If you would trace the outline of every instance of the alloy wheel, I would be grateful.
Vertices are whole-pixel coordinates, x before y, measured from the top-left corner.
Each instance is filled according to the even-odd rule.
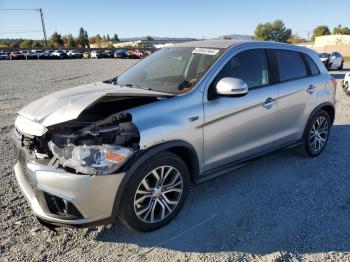
[[[319,116],[321,117],[317,118],[313,125],[311,129],[309,138],[310,148],[315,152],[319,152],[325,145],[327,141],[328,137],[329,128],[327,119],[323,116]]]
[[[140,183],[136,191],[134,198],[134,209],[135,213],[140,220],[146,223],[154,223],[162,221],[174,211],[180,201],[183,190],[183,179],[181,174],[175,167],[169,166],[161,166],[154,169],[145,176]]]

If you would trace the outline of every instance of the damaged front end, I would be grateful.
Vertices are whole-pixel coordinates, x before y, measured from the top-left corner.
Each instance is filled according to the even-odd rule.
[[[93,122],[83,122],[78,119],[55,125],[47,129],[47,132],[40,137],[27,135],[24,134],[21,140],[21,145],[31,157],[54,167],[61,167],[70,172],[94,175],[97,174],[109,174],[117,171],[139,148],[140,135],[136,126],[132,123],[132,119],[129,113],[122,112],[113,114],[104,119]]]
[[[116,172],[138,149],[140,136],[136,126],[132,123],[130,114],[126,113],[117,113],[104,120],[96,122],[80,129],[69,131],[65,127],[60,130],[55,130],[55,132],[47,137],[49,150],[54,155],[49,164],[56,166],[59,165],[73,169],[77,172],[85,174],[106,174]]]
[[[140,132],[132,118],[132,109],[156,102],[169,97],[169,94],[139,89],[107,85],[102,82],[89,85],[61,91],[42,98],[29,104],[18,112],[13,133],[18,155],[18,160],[14,167],[16,179],[20,189],[27,200],[34,214],[42,221],[57,225],[83,225],[113,220],[114,201],[119,187],[126,173],[122,167],[140,150]]]

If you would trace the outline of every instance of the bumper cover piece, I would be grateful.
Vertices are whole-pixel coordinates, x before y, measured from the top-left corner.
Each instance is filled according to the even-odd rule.
[[[56,168],[26,160],[23,152],[19,154],[19,159],[14,168],[17,182],[21,190],[28,202],[34,214],[40,219],[49,223],[61,225],[72,225],[93,224],[99,221],[111,218],[113,211],[113,207],[116,193],[121,182],[126,173],[121,173],[106,175],[98,175],[94,176],[88,175],[81,175],[67,172],[60,168]]]

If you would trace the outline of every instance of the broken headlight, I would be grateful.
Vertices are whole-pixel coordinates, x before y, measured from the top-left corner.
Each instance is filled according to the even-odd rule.
[[[58,158],[60,163],[64,166],[72,168],[81,173],[88,174],[99,174],[110,173],[115,171],[119,168],[134,154],[134,150],[129,148],[119,146],[111,145],[82,146],[68,145],[62,148],[58,147],[51,140],[48,144],[50,149],[54,155]]]

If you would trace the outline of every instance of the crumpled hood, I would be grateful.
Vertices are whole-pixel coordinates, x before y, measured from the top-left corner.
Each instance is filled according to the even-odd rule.
[[[31,103],[20,110],[18,114],[28,119],[41,124],[46,127],[71,120],[76,119],[82,111],[100,99],[105,96],[150,96],[163,97],[171,95],[164,93],[149,90],[145,90],[136,88],[122,87],[116,85],[106,84],[102,82],[97,82],[80,86],[57,92],[41,98]]]
[[[320,58],[321,61],[324,62],[328,60],[330,58]]]

